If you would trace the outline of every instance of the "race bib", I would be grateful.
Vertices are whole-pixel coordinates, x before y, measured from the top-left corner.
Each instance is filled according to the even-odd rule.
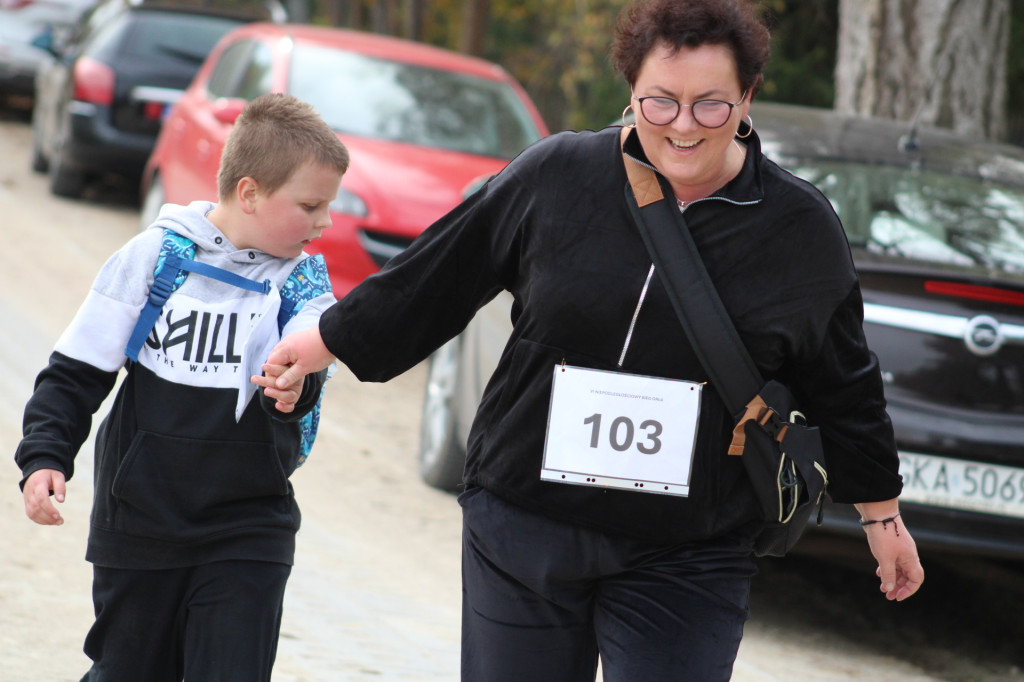
[[[639,492],[688,496],[699,414],[702,385],[698,383],[561,365],[555,366],[541,478],[546,481],[631,490]]]

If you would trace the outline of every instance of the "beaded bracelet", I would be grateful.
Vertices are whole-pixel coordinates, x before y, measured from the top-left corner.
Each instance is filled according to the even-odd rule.
[[[896,519],[901,515],[898,513],[893,516],[884,519],[866,520],[860,520],[860,524],[862,527],[879,523],[883,523],[883,530],[886,529],[889,522],[893,523],[896,535],[899,536],[898,526],[896,523]]]

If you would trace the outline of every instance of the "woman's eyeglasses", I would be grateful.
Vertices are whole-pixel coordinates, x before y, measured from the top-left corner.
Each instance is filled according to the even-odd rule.
[[[698,124],[706,128],[713,129],[721,127],[727,123],[735,106],[743,102],[747,93],[745,90],[737,102],[732,102],[716,99],[703,99],[684,105],[674,98],[658,96],[633,97],[639,104],[642,115],[651,125],[662,126],[669,125],[677,119],[683,107],[690,107],[692,115]]]

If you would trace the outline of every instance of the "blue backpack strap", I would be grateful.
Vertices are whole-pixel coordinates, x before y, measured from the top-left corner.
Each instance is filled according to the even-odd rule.
[[[326,293],[331,293],[332,289],[325,261],[321,255],[314,255],[302,260],[292,271],[281,290],[281,307],[278,318],[279,328],[283,330],[288,321],[298,313],[306,302]],[[323,390],[313,408],[299,420],[301,435],[300,452],[298,460],[298,466],[302,465],[308,457],[314,442],[319,424]]]
[[[196,247],[192,241],[170,230],[165,228],[160,253],[157,260],[154,282],[150,290],[147,301],[142,310],[125,349],[125,355],[133,362],[137,362],[139,353],[170,294],[183,283],[188,273],[174,264],[184,258],[190,260],[194,257]],[[173,260],[168,265],[168,258]]]
[[[125,355],[133,362],[137,362],[139,353],[169,296],[181,286],[190,271],[250,291],[268,294],[272,285],[269,279],[261,282],[242,277],[229,271],[194,260],[196,247],[193,241],[165,227],[153,283],[146,302],[125,348]]]
[[[246,278],[224,269],[204,263],[192,260],[184,260],[176,256],[169,256],[165,263],[165,267],[169,264],[186,271],[198,274],[250,291],[269,295],[273,283],[268,279],[258,281]]]

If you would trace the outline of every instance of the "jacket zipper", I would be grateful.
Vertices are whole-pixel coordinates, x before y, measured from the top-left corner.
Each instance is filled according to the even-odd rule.
[[[638,302],[629,325],[623,348],[617,364],[619,368],[623,366],[637,320],[655,271],[655,265],[652,263],[639,297]],[[694,204],[701,202],[713,200],[720,200],[738,206],[752,205],[760,202],[759,199],[748,201],[738,201],[719,196],[710,196],[694,200],[679,208],[680,212],[683,213]],[[654,166],[629,154],[625,154],[632,160],[656,173],[661,174]]]

